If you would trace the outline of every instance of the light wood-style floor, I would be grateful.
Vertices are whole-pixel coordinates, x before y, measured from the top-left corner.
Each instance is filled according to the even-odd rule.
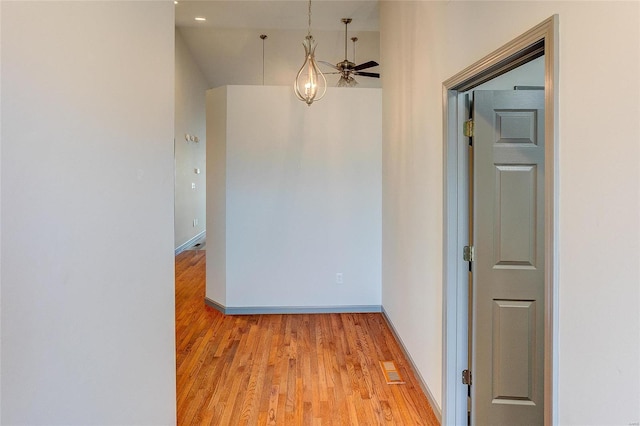
[[[258,315],[226,316],[204,305],[205,289],[205,251],[185,251],[176,257],[177,416],[179,425],[425,425],[439,424],[390,330],[381,314]],[[387,385],[379,365],[379,360],[394,360],[407,384]]]

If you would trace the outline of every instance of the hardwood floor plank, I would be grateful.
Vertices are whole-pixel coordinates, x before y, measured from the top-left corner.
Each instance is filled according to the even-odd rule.
[[[279,385],[274,385],[271,389],[270,395],[269,396],[269,400],[268,409],[266,413],[267,425],[276,425],[277,409],[278,405],[279,391]]]
[[[177,415],[179,425],[282,425],[291,426],[340,425],[439,425],[436,418],[386,322],[380,314],[254,315],[227,316],[205,305],[205,251],[185,251],[176,257],[176,359]],[[394,360],[407,383],[400,385],[387,385],[379,365],[379,360]]]

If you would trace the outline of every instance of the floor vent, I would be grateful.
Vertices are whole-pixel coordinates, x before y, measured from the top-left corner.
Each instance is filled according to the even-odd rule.
[[[405,383],[396,366],[394,361],[380,361],[380,364],[387,383],[388,384],[403,384]]]

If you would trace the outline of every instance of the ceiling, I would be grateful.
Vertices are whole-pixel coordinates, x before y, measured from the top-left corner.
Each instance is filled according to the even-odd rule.
[[[303,0],[286,1],[272,0],[247,1],[241,0],[223,1],[181,0],[175,7],[176,27],[202,27],[246,29],[256,28],[284,30],[306,30],[308,21],[308,3]],[[378,1],[364,0],[346,0],[342,1],[328,0],[313,0],[312,5],[312,30],[341,31],[344,25],[339,20],[344,17],[352,18],[353,22],[349,27],[355,31],[378,31],[379,27],[378,19],[379,15]],[[207,22],[198,22],[193,19],[197,16],[203,16],[207,18]]]
[[[233,84],[262,84],[263,76],[262,60],[263,54],[263,42],[260,38],[261,33],[268,36],[264,43],[264,85],[291,85],[304,59],[303,40],[307,33],[308,5],[307,1],[286,1],[270,0],[248,1],[239,0],[227,1],[210,1],[182,0],[175,6],[176,32],[184,42],[211,87]],[[331,1],[327,0],[313,0],[311,31],[318,44],[315,58],[335,64],[344,58],[345,40],[344,25],[340,18],[349,17],[354,21],[348,26],[348,38],[357,36],[356,63],[372,60],[379,62],[379,14],[378,1],[364,0]],[[380,79],[357,77],[360,87],[380,87]],[[353,43],[348,39],[348,58],[353,62]],[[339,76],[328,74],[329,87],[335,85]],[[205,22],[195,21],[194,17],[207,17]],[[382,66],[367,71],[382,72]],[[331,72],[330,68],[323,66],[322,71]]]

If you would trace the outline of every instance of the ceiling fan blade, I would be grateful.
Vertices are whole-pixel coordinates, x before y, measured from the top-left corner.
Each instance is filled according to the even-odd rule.
[[[334,64],[332,64],[328,62],[324,61],[317,61],[320,63],[330,67],[337,70],[341,70]]]
[[[368,61],[368,62],[358,65],[353,68],[353,70],[358,71],[360,70],[369,68],[374,67],[379,65],[377,62],[373,61]]]
[[[368,77],[379,78],[380,78],[380,74],[378,73],[360,72],[356,72],[355,75]]]

